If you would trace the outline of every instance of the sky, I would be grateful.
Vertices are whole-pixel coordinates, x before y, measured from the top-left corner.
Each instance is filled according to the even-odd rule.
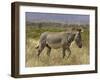
[[[45,13],[31,12],[26,12],[25,16],[26,14],[26,21],[29,22],[55,22],[59,23],[72,24],[89,24],[89,15],[85,15],[73,14],[65,14],[51,13]]]

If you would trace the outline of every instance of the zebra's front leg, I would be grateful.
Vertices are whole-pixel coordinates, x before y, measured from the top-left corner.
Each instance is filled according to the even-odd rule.
[[[62,52],[63,54],[63,59],[65,57],[65,53],[66,49],[64,47],[62,51],[64,52]]]
[[[67,59],[70,57],[71,53],[71,52],[70,48],[67,48],[68,54],[69,52]]]

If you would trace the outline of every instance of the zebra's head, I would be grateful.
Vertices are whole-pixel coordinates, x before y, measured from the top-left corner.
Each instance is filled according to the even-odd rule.
[[[82,48],[82,40],[81,33],[81,29],[77,29],[76,35],[75,38],[75,42],[79,48]]]

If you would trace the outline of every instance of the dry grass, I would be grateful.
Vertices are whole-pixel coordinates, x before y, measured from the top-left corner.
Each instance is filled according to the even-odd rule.
[[[61,29],[59,28],[51,28],[49,27],[45,28],[47,27],[41,28],[41,29],[28,26],[26,28],[26,53],[25,60],[26,58],[25,65],[27,67],[33,67],[37,66],[35,67],[39,66],[37,67],[42,66],[53,66],[68,65],[78,65],[89,64],[90,61],[89,60],[90,55],[89,54],[89,27],[88,25],[82,34],[82,40],[83,46],[82,48],[78,48],[76,44],[75,45],[74,41],[70,47],[71,51],[71,56],[67,59],[68,54],[66,50],[66,55],[64,59],[63,59],[62,55],[63,56],[61,48],[59,49],[53,49],[52,48],[51,53],[49,57],[46,53],[46,50],[47,52],[46,48],[43,50],[39,57],[39,59],[37,55],[37,50],[35,48],[38,44],[40,34],[46,31],[55,32],[60,32],[66,30],[62,28]]]
[[[87,46],[83,45],[83,46],[82,48],[78,48],[74,42],[73,43],[71,46],[71,52],[72,52],[70,57],[67,59],[68,53],[67,55],[67,51],[66,50],[66,55],[64,59],[62,57],[62,50],[60,49],[52,49],[51,52],[50,56],[47,56],[46,52],[46,48],[45,48],[38,59],[37,54],[37,49],[36,51],[35,47],[38,43],[38,40],[32,39],[33,38],[28,38],[26,42],[26,67],[30,67],[41,66],[55,66],[59,65],[57,66],[62,65],[76,65],[85,64],[89,64],[89,51],[88,53],[89,49]]]

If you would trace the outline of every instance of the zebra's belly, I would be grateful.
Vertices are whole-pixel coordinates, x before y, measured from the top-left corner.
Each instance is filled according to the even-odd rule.
[[[62,47],[62,44],[61,43],[57,43],[51,44],[53,43],[46,43],[52,48],[57,49]]]
[[[62,36],[61,35],[57,35],[53,34],[55,35],[48,35],[46,39],[46,44],[48,44],[48,46],[52,47],[50,48],[55,48],[56,49],[62,47]]]
[[[61,40],[62,39],[51,39],[50,41],[50,39],[46,41],[46,45],[47,43],[51,48],[55,48],[56,49],[62,47]]]

